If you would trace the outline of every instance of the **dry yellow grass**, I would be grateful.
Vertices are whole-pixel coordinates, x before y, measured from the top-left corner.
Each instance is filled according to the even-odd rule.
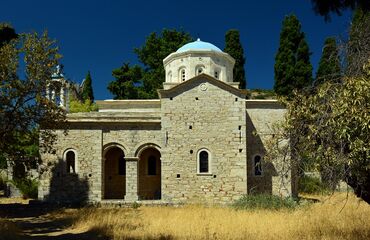
[[[172,207],[142,207],[138,209],[114,209],[94,208],[84,209],[79,212],[79,219],[73,227],[88,230],[98,230],[114,239],[329,239],[370,239],[370,206],[351,195],[347,199],[346,194],[337,194],[314,204],[294,210],[274,211],[237,211],[229,208],[196,206]]]
[[[0,204],[28,204],[30,200],[31,199],[24,199],[20,197],[14,198],[10,198],[0,197]]]

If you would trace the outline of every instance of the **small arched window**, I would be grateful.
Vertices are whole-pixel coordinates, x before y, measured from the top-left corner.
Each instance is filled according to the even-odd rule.
[[[254,175],[257,176],[261,176],[262,174],[262,157],[260,155],[256,155],[255,157],[254,155]]]
[[[195,75],[199,75],[203,73],[204,73],[205,67],[202,65],[198,66],[197,66],[195,70]]]
[[[167,82],[172,82],[172,72],[170,71],[167,75]]]
[[[185,81],[186,79],[186,72],[185,68],[181,68],[183,69],[180,69],[179,73],[181,81]]]
[[[219,79],[219,72],[220,71],[216,70],[214,72],[214,77],[217,79]]]
[[[148,159],[148,164],[147,162],[148,170],[148,175],[156,175],[157,161],[156,157],[154,156],[150,156]]]
[[[205,150],[201,150],[198,154],[198,172],[201,173],[210,173],[210,156],[209,152]]]
[[[74,151],[70,150],[68,151],[67,152],[65,156],[66,164],[66,172],[69,173],[76,173],[76,155]]]

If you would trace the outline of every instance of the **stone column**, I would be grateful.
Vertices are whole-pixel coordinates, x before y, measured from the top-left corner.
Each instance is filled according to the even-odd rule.
[[[138,158],[125,158],[126,166],[126,188],[125,201],[129,202],[133,202],[138,200]]]
[[[50,84],[47,84],[46,89],[46,97],[50,102]]]
[[[70,85],[67,85],[66,90],[66,96],[65,107],[67,112],[69,112],[69,87],[68,86]]]
[[[51,95],[51,100],[54,104],[55,102],[55,89],[53,88],[51,92],[52,94],[51,93],[52,97]]]
[[[64,87],[62,83],[60,90],[60,105],[61,107],[65,107],[64,91]]]

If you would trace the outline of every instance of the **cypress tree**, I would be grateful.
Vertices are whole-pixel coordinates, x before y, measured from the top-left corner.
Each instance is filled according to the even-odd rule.
[[[336,41],[334,37],[329,37],[325,40],[321,58],[319,64],[318,70],[316,74],[316,83],[319,84],[325,81],[333,81],[337,80],[340,75],[341,68],[340,67],[340,63]]]
[[[291,15],[285,17],[280,35],[280,43],[278,51],[275,58],[275,64],[274,68],[275,72],[275,81],[274,90],[278,95],[290,97],[294,89],[300,89],[311,84],[312,82],[312,66],[309,59],[310,53],[308,45],[305,39],[305,35],[301,30],[301,24],[295,15]]]
[[[225,37],[225,47],[224,52],[225,52],[231,55],[235,60],[235,65],[233,71],[234,80],[240,83],[240,87],[241,89],[245,89],[246,87],[246,83],[244,66],[245,62],[244,51],[240,41],[240,35],[238,30],[233,29],[226,32]]]
[[[367,12],[360,8],[358,8],[354,13],[350,29],[348,45],[346,51],[346,59],[347,61],[346,74],[350,76],[360,76],[364,74],[363,70],[363,66],[368,60],[370,53],[370,12]]]
[[[82,97],[85,102],[88,98],[92,103],[94,100],[94,98],[92,84],[92,80],[91,75],[89,70],[84,81],[82,93]]]

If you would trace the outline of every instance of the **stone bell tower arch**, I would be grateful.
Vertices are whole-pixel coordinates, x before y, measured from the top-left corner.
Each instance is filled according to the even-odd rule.
[[[53,102],[59,106],[63,108],[68,112],[69,112],[69,89],[70,85],[66,79],[65,78],[63,72],[63,65],[57,65],[56,70],[52,75],[51,80],[48,84],[46,88],[46,97],[48,100]]]

